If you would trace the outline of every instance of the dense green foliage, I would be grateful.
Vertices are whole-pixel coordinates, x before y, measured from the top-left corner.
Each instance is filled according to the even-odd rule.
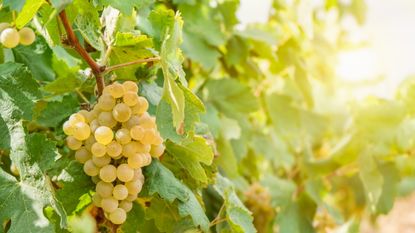
[[[68,44],[65,31],[57,14],[64,9],[77,37],[99,64],[107,67],[140,59],[156,57],[160,60],[123,67],[103,74],[106,82],[132,80],[138,82],[140,95],[145,96],[150,104],[149,112],[157,118],[157,126],[165,141],[166,153],[144,169],[145,185],[125,223],[118,228],[123,232],[257,232],[273,232],[290,233],[321,232],[342,227],[347,232],[358,232],[361,219],[369,214],[373,216],[389,212],[396,197],[412,191],[415,183],[414,138],[415,120],[413,111],[414,81],[404,83],[393,100],[370,98],[357,103],[344,98],[336,80],[334,69],[336,52],[350,45],[348,31],[339,26],[341,19],[352,16],[358,22],[364,22],[365,3],[361,0],[353,0],[347,5],[334,0],[326,0],[324,4],[315,6],[306,1],[291,1],[273,0],[268,23],[239,27],[236,15],[239,0],[174,0],[170,1],[142,0],[2,0],[0,22],[12,22],[17,28],[32,27],[36,32],[36,41],[30,46],[20,45],[12,49],[3,48],[0,58],[0,113],[0,232],[94,232],[96,223],[102,232],[111,232],[115,228],[101,218],[90,205],[95,186],[65,145],[62,124],[74,112],[85,106],[96,102],[96,85],[93,73],[86,62]],[[12,171],[13,165],[17,167],[19,175]]]

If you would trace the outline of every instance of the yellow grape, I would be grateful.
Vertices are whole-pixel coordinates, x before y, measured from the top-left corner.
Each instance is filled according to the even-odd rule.
[[[143,144],[150,144],[152,143],[155,136],[155,130],[153,129],[146,129],[144,132],[143,136],[140,141]]]
[[[95,193],[92,197],[93,204],[98,207],[101,207],[102,198],[99,194]]]
[[[103,157],[106,153],[107,150],[105,145],[102,144],[98,142],[97,142],[92,145],[91,150],[92,154],[97,157]]]
[[[131,211],[132,207],[133,207],[133,203],[130,201],[124,200],[119,203],[119,208],[120,208],[124,209],[127,212]]]
[[[100,179],[106,182],[113,182],[117,177],[117,168],[113,165],[107,165],[103,167],[99,170],[99,175]]]
[[[147,101],[144,97],[139,97],[138,99],[138,103],[135,105],[131,107],[133,114],[135,114],[139,115],[144,114],[147,110],[149,106],[148,102]]]
[[[72,136],[68,136],[66,140],[67,144],[67,145],[71,150],[75,150],[79,149],[82,145],[82,142],[78,140]]]
[[[84,147],[82,147],[76,151],[75,155],[75,159],[79,162],[83,164],[84,163],[90,159],[91,159],[91,153]]]
[[[113,197],[118,200],[125,200],[123,199],[127,198],[128,194],[128,190],[124,185],[120,184],[119,184],[115,186],[112,193]]]
[[[143,183],[139,180],[132,180],[134,181],[126,182],[125,185],[128,190],[129,194],[135,195],[139,193],[141,191]]]
[[[11,26],[11,24],[7,22],[2,22],[4,23],[0,23],[0,33],[7,28],[10,28]]]
[[[35,40],[35,34],[34,32],[31,28],[25,27],[21,29],[20,29],[19,33],[20,39],[20,44],[24,45],[28,45],[32,44]]]
[[[99,98],[98,103],[98,107],[103,110],[106,111],[111,111],[114,106],[115,106],[116,102],[112,95],[108,94],[104,94],[100,97]]]
[[[129,156],[127,162],[129,167],[130,167],[135,169],[143,167],[145,162],[145,158],[144,158],[143,154],[139,153],[135,153],[134,155]]]
[[[115,135],[116,140],[122,145],[124,145],[130,142],[131,140],[130,133],[128,129],[122,128],[118,130]]]
[[[81,141],[85,140],[90,136],[91,132],[90,128],[88,124],[83,122],[79,122],[75,124],[73,128],[74,128],[73,135],[76,139]]]
[[[150,155],[151,154],[145,153],[147,154],[143,154],[144,162],[143,166],[149,166],[147,165],[151,164],[152,158]]]
[[[13,48],[17,46],[19,44],[20,36],[16,29],[12,28],[7,28],[3,30],[0,35],[0,41],[3,45],[4,47],[9,48]]]
[[[139,144],[137,142],[133,141],[130,142],[124,145],[123,146],[122,154],[126,157],[128,157],[134,155],[137,151],[139,147]]]
[[[92,135],[86,140],[85,140],[84,144],[86,149],[89,151],[91,151],[92,147],[92,146],[96,141],[94,136]]]
[[[101,112],[98,116],[98,123],[103,126],[108,126],[106,127],[113,128],[115,125],[116,127],[117,122],[113,116],[112,112]]]
[[[72,135],[73,135],[74,131],[74,128],[72,124],[68,121],[64,122],[63,126],[63,130],[65,134],[69,136]]]
[[[124,86],[118,83],[114,83],[110,85],[109,85],[104,88],[104,94],[109,94],[114,98],[119,98],[123,96],[125,91],[124,88]]]
[[[98,175],[96,176],[92,176],[91,179],[92,180],[94,184],[96,184],[100,181],[101,181]]]
[[[90,122],[89,120],[90,116],[90,112],[89,112],[86,110],[83,109],[78,112],[78,113],[82,115],[84,118],[86,123]]]
[[[97,108],[95,108],[91,110],[88,115],[86,120],[87,122],[91,122],[97,118],[100,112]]]
[[[121,154],[122,150],[122,147],[117,141],[113,141],[107,145],[107,154],[113,158],[115,158],[119,156]]]
[[[123,85],[126,92],[129,91],[136,93],[138,92],[138,87],[136,83],[132,81],[127,81],[122,84]]]
[[[88,175],[90,176],[94,176],[98,175],[99,171],[99,168],[96,166],[95,165],[92,160],[87,160],[89,161],[86,161],[83,167],[84,172]]]
[[[123,123],[123,127],[129,129],[130,129],[135,126],[139,125],[139,121],[140,117],[137,115],[132,115],[129,120]]]
[[[156,128],[156,122],[155,118],[150,116],[151,115],[145,114],[144,114],[140,117],[139,122],[140,122],[140,126],[142,126],[144,128],[148,129],[152,129]]]
[[[119,103],[113,108],[112,113],[113,117],[116,121],[121,122],[127,122],[131,115],[131,110],[126,104],[122,103]]]
[[[113,132],[109,127],[103,126],[99,126],[95,131],[95,137],[96,141],[104,145],[105,145],[109,144],[112,140],[114,135],[113,136]]]
[[[135,194],[129,194],[125,200],[128,201],[132,202],[136,200],[138,197],[138,192]]]
[[[140,168],[136,169],[134,169],[134,175],[133,179],[141,179],[141,177],[144,178],[143,174],[142,173],[142,169]]]
[[[164,152],[165,148],[166,147],[162,144],[158,145],[155,145],[151,146],[150,155],[156,158],[160,157]]]
[[[130,135],[132,139],[133,137],[133,139],[138,141],[142,139],[144,135],[145,129],[138,125],[135,126],[130,129]]]
[[[97,119],[95,119],[91,121],[90,124],[90,128],[92,133],[96,132],[95,131],[100,125]]]
[[[105,197],[107,198],[102,198],[101,204],[101,208],[106,212],[110,213],[114,211],[118,208],[118,200],[117,200],[112,197]]]
[[[134,176],[134,170],[131,168],[126,164],[122,164],[118,166],[116,171],[118,179],[123,182],[127,182],[132,180]]]
[[[103,181],[99,181],[96,186],[96,193],[100,195],[102,197],[106,198],[111,197],[113,192],[114,186],[113,187],[112,183],[108,183]]]
[[[110,157],[107,155],[100,157],[92,156],[92,160],[97,167],[102,167],[109,164],[111,161],[111,157]]]
[[[136,92],[128,91],[124,94],[123,98],[123,102],[127,105],[131,107],[132,106],[136,105],[138,102],[139,97],[138,96]]]
[[[85,122],[85,119],[83,115],[79,113],[75,113],[70,116],[68,121],[73,125],[74,125],[79,122]]]
[[[115,224],[121,224],[125,222],[127,217],[126,214],[125,210],[121,208],[117,208],[117,209],[110,213],[109,216],[110,221]]]

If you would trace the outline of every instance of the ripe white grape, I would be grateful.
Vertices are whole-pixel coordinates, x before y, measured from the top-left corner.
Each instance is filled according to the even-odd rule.
[[[141,191],[143,183],[139,180],[132,180],[134,181],[126,182],[125,185],[128,190],[129,194],[135,195],[139,193]]]
[[[112,130],[108,127],[104,126],[99,126],[95,131],[95,137],[96,141],[104,145],[105,145],[109,144],[112,140],[114,135],[113,134]]]
[[[136,169],[139,168],[143,167],[145,163],[145,159],[143,154],[139,153],[135,153],[134,155],[129,156],[127,162],[129,167]]]
[[[125,210],[127,212],[131,211],[132,207],[133,207],[133,203],[132,202],[127,200],[124,200],[119,203],[119,208],[121,208]]]
[[[20,39],[20,44],[24,45],[28,45],[32,44],[35,40],[35,35],[34,31],[31,28],[25,27],[21,29],[20,29],[19,33]]]
[[[89,116],[90,114],[91,113],[86,110],[83,109],[78,112],[78,113],[82,115],[84,118],[86,123],[87,123],[91,122],[89,120],[90,116]]]
[[[129,194],[125,200],[128,201],[132,202],[136,200],[138,197],[138,193],[134,194]]]
[[[138,103],[135,105],[131,107],[131,109],[134,115],[135,114],[140,115],[146,112],[149,106],[148,102],[147,101],[144,97],[139,97],[138,99]]]
[[[67,145],[71,150],[75,150],[79,149],[82,145],[82,142],[78,140],[72,136],[68,136],[66,140],[67,144]]]
[[[122,84],[123,85],[126,92],[129,91],[136,93],[138,92],[138,87],[136,83],[132,81],[127,81]]]
[[[101,205],[103,210],[106,212],[110,213],[114,211],[118,208],[118,200],[117,200],[112,197],[108,197],[106,198],[102,198]]]
[[[92,196],[92,200],[95,206],[99,207],[103,206],[101,204],[102,201],[102,197],[97,193],[96,193]]]
[[[121,224],[125,222],[127,216],[125,210],[121,208],[117,208],[117,209],[110,213],[109,216],[110,221],[115,224]]]
[[[117,168],[113,165],[107,165],[103,167],[99,170],[99,175],[100,179],[106,182],[113,182],[117,177]]]
[[[128,182],[132,180],[134,176],[134,170],[126,164],[122,164],[118,166],[116,171],[118,179],[123,182]]]
[[[127,122],[131,115],[131,110],[126,104],[122,103],[119,103],[113,108],[112,113],[113,117],[116,121],[121,122]]]
[[[122,148],[121,144],[116,141],[113,141],[107,145],[107,154],[113,158],[114,158],[118,157],[121,153],[122,152]]]
[[[136,92],[128,91],[123,95],[123,102],[127,105],[131,107],[132,106],[136,105],[138,103],[139,99],[139,98]]]
[[[109,164],[111,161],[111,157],[110,157],[107,155],[100,157],[92,156],[92,160],[97,167],[102,167]]]
[[[88,124],[83,122],[77,122],[73,127],[73,135],[76,139],[81,141],[85,140],[90,136],[91,132],[90,128]]]
[[[98,123],[103,126],[108,126],[106,127],[113,128],[115,125],[116,127],[117,122],[113,116],[112,112],[101,112],[98,116]]]
[[[128,129],[122,128],[118,130],[115,135],[116,140],[122,145],[124,145],[130,142],[131,140],[130,133]]]
[[[72,124],[71,125],[69,121],[65,121],[67,122],[64,122],[63,126],[63,130],[65,134],[69,136],[72,135],[73,135],[74,131],[74,128]]]
[[[89,161],[86,161],[83,167],[84,172],[88,175],[90,176],[94,176],[98,175],[99,171],[99,168],[96,166],[95,165],[92,160],[87,160]]]
[[[85,119],[83,115],[79,113],[75,113],[70,116],[68,121],[72,124],[70,125],[74,125],[79,122],[85,122]]]
[[[127,198],[128,194],[128,190],[124,185],[120,184],[119,184],[115,186],[112,193],[113,197],[118,200],[125,200],[123,199]]]
[[[126,157],[128,157],[134,155],[136,153],[139,146],[139,144],[137,142],[133,141],[130,142],[124,145],[123,146],[122,154]]]
[[[155,118],[150,116],[151,115],[146,114],[142,114],[144,115],[140,116],[139,123],[140,121],[140,126],[144,127],[142,128],[151,129],[155,129],[156,127],[156,122]]]
[[[100,112],[98,109],[98,108],[93,107],[95,108],[91,110],[86,117],[87,117],[86,122],[91,122],[97,118]]]
[[[106,153],[107,150],[105,145],[102,144],[98,142],[97,142],[92,145],[91,150],[92,154],[97,157],[103,157]]]
[[[107,93],[113,96],[113,98],[119,98],[123,96],[125,91],[124,86],[122,84],[116,83],[112,83],[114,84],[109,85],[104,88],[104,94],[108,94]]]
[[[132,139],[133,137],[133,139],[138,141],[142,139],[144,135],[144,133],[145,129],[138,125],[135,126],[130,129],[130,135]]]
[[[96,132],[95,131],[100,125],[97,119],[95,119],[91,121],[90,124],[90,128],[92,133]]]
[[[4,23],[0,23],[0,33],[7,28],[10,28],[11,26],[11,24],[7,22],[2,22]]]
[[[104,111],[111,111],[114,106],[115,106],[116,102],[116,100],[111,96],[113,95],[108,94],[104,94],[99,98],[98,103],[98,107]]]
[[[142,173],[142,169],[140,168],[136,169],[134,169],[134,178],[132,179],[141,179],[141,177],[144,178],[143,174]]]
[[[90,159],[91,159],[91,153],[84,147],[82,147],[76,151],[75,155],[75,159],[79,162],[83,164],[84,163]]]
[[[96,184],[101,181],[98,175],[94,176],[92,176],[91,179],[92,180],[94,184]]]
[[[146,129],[144,132],[143,136],[140,141],[143,144],[150,144],[152,143],[155,136],[155,130],[153,129]]]
[[[155,145],[151,146],[151,148],[150,152],[151,156],[156,158],[160,157],[164,152],[165,148],[166,147],[162,144],[158,145]]]
[[[163,143],[163,139],[159,133],[157,132],[156,132],[152,140],[151,144],[155,145],[159,145]]]
[[[101,181],[97,183],[96,187],[96,191],[101,197],[106,198],[111,197],[113,192],[114,187],[111,183],[103,182],[105,181]]]
[[[147,165],[151,164],[152,158],[150,154],[146,153],[141,155],[143,155],[143,166],[149,166]]]
[[[17,46],[19,44],[20,36],[16,29],[12,28],[7,28],[3,30],[0,35],[0,41],[3,45],[4,47],[9,48],[13,48]]]
[[[92,147],[92,146],[96,141],[94,136],[93,135],[89,135],[91,136],[86,140],[85,140],[84,144],[85,148],[89,151],[91,151]]]
[[[130,129],[135,126],[139,125],[139,121],[140,117],[137,115],[132,115],[129,120],[125,122],[122,124],[124,128]]]

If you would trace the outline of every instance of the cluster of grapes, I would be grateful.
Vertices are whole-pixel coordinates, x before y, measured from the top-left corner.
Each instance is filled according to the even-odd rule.
[[[272,225],[271,223],[274,218],[275,214],[275,210],[273,208],[271,204],[271,196],[267,189],[258,183],[253,183],[247,190],[245,193],[246,201],[245,199],[245,204],[250,211],[251,211],[254,218],[254,224],[256,228],[259,233],[264,232],[269,232],[268,228]]]
[[[33,43],[35,39],[35,35],[34,31],[30,28],[26,27],[23,28],[18,31],[10,24],[6,22],[2,22],[4,23],[0,23],[0,41],[3,46],[7,48],[12,48],[16,47],[19,43],[23,45],[29,45]]]
[[[106,87],[94,108],[90,111],[82,110],[71,115],[68,121],[63,124],[63,130],[67,136],[67,144],[70,149],[76,150],[75,157],[77,161],[84,164],[83,168],[85,173],[90,176],[96,184],[96,192],[93,198],[94,204],[103,209],[106,217],[114,224],[122,224],[126,219],[126,213],[131,210],[133,202],[141,190],[144,180],[141,168],[150,164],[153,157],[157,158],[163,154],[164,150],[163,140],[157,130],[155,119],[147,113],[148,103],[146,99],[137,95],[138,87],[134,82],[127,81],[121,84],[114,83]]]

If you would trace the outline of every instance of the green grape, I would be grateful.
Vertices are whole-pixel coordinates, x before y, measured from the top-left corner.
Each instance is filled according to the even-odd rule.
[[[31,28],[25,27],[21,29],[20,29],[19,33],[20,39],[20,44],[24,45],[28,45],[32,44],[35,40],[35,35],[34,31]]]
[[[132,106],[136,105],[138,102],[139,97],[138,96],[136,92],[133,92],[129,91],[125,93],[123,97],[123,102],[127,105],[131,107]]]
[[[94,176],[98,175],[99,171],[99,168],[96,166],[95,165],[92,160],[87,160],[89,161],[86,161],[83,167],[84,172],[88,175],[90,176]]]
[[[118,179],[123,182],[127,182],[132,180],[134,176],[134,170],[131,168],[126,164],[122,164],[118,166],[116,171]]]
[[[133,207],[133,203],[130,201],[124,200],[119,203],[119,208],[121,208],[125,210],[125,212],[127,212],[131,211],[132,207]]]
[[[152,141],[151,144],[155,145],[159,145],[163,143],[163,139],[160,134],[160,133],[156,131]]]
[[[72,124],[68,121],[67,121],[65,122],[64,122],[63,126],[63,130],[65,134],[69,136],[73,135],[74,131],[74,128]]]
[[[101,207],[105,212],[110,213],[114,211],[118,208],[118,200],[117,200],[112,197],[105,197],[107,198],[102,198],[101,205]]]
[[[133,178],[134,180],[139,179],[141,180],[141,178],[144,182],[144,177],[142,173],[142,169],[140,168],[136,168],[138,169],[134,169],[134,176]]]
[[[111,197],[113,192],[114,186],[113,187],[112,183],[108,183],[103,181],[99,181],[96,186],[96,191],[101,197],[106,198]]]
[[[124,95],[125,89],[124,91],[124,86],[118,83],[114,83],[110,85],[109,85],[104,88],[104,94],[109,94],[114,98],[120,98]]]
[[[99,175],[100,179],[106,182],[113,182],[117,177],[117,168],[115,166],[111,165],[107,165],[103,167],[99,170]]]
[[[3,45],[4,47],[9,48],[13,48],[17,46],[19,44],[20,36],[16,29],[12,28],[7,28],[2,31],[0,35],[0,41]]]
[[[93,109],[89,112],[89,113],[87,117],[89,119],[86,119],[87,122],[91,122],[96,119],[101,111],[99,109],[95,108]]]
[[[111,161],[111,157],[110,157],[107,155],[100,157],[92,156],[92,160],[97,167],[102,167],[109,164]]]
[[[142,139],[144,135],[144,131],[145,131],[141,126],[137,125],[133,127],[130,130],[130,135],[132,139],[133,137],[133,139],[138,141]]]
[[[138,153],[146,153],[150,152],[151,148],[151,145],[147,144],[143,144],[139,142],[135,143],[137,144],[136,151]]]
[[[112,112],[101,112],[98,116],[98,123],[103,126],[108,126],[106,127],[112,128],[117,125],[117,121],[114,118]]]
[[[121,85],[123,85],[126,92],[130,91],[136,93],[138,92],[138,87],[136,83],[132,81],[126,81]]]
[[[97,142],[92,145],[91,150],[92,154],[96,157],[103,157],[106,153],[107,150],[105,145],[102,144],[98,142]]]
[[[144,166],[145,160],[144,155],[140,153],[136,153],[133,155],[129,156],[127,162],[129,167],[130,167],[135,169],[140,168]]]
[[[151,148],[150,152],[151,156],[156,158],[160,157],[164,152],[165,148],[166,147],[162,144],[158,145],[152,145]]]
[[[99,207],[103,206],[101,205],[102,199],[102,198],[99,194],[95,193],[92,197],[92,201],[95,206]]]
[[[89,111],[82,109],[84,110],[80,110],[78,113],[82,115],[84,117],[85,121],[85,123],[89,123],[90,121],[89,122],[90,116],[90,112],[87,112]]]
[[[91,152],[92,146],[96,141],[94,136],[92,135],[86,140],[85,140],[84,144],[86,149]]]
[[[138,99],[138,103],[135,105],[131,107],[133,114],[141,115],[142,114],[146,112],[149,106],[148,102],[147,101],[144,97],[139,97]]]
[[[128,194],[128,190],[124,185],[120,184],[119,184],[115,186],[112,193],[113,197],[118,200],[125,200],[123,199],[127,198]]]
[[[138,192],[135,194],[129,194],[125,200],[126,201],[130,201],[131,202],[135,201],[138,197]]]
[[[82,147],[76,151],[75,155],[75,159],[79,162],[83,164],[90,159],[91,159],[91,153],[84,147]]]
[[[146,129],[144,132],[143,136],[140,141],[143,144],[150,144],[152,143],[155,136],[155,130],[153,129]]]
[[[136,141],[132,141],[124,145],[123,146],[122,154],[126,157],[128,157],[134,155],[137,151],[137,150],[139,147],[139,143],[135,142]]]
[[[112,95],[108,94],[104,94],[100,96],[98,102],[98,107],[104,111],[111,111],[114,106],[115,106],[116,102]]]
[[[71,150],[75,150],[79,149],[82,145],[82,142],[78,140],[72,136],[68,136],[66,140],[67,144],[67,145]]]
[[[113,108],[112,113],[113,117],[116,121],[121,122],[127,122],[131,115],[131,110],[126,104],[122,103],[119,103]]]
[[[131,140],[130,133],[128,129],[122,128],[118,130],[115,135],[116,140],[122,145],[124,145],[130,142]]]
[[[127,217],[126,214],[125,210],[121,208],[117,208],[117,209],[110,213],[109,216],[110,221],[114,224],[121,224],[125,222]]]
[[[91,121],[90,124],[90,128],[92,133],[96,132],[95,131],[100,125],[97,119],[95,119]]]
[[[141,115],[139,120],[141,128],[142,127],[148,129],[155,129],[156,127],[156,121],[154,117],[152,117],[147,113]]]
[[[90,128],[87,123],[81,122],[79,122],[75,124],[73,128],[74,128],[73,135],[76,139],[81,141],[85,140],[90,136],[91,132]]]
[[[112,130],[108,127],[104,126],[99,126],[95,131],[95,137],[96,141],[104,145],[105,145],[109,144],[112,140],[114,135],[113,134]]]
[[[85,119],[83,115],[79,113],[75,113],[70,116],[68,121],[69,121],[71,125],[74,125],[79,122],[85,122]]]
[[[135,126],[139,125],[139,118],[141,118],[137,115],[132,115],[129,120],[123,123],[123,127],[129,129],[130,129]]]
[[[143,161],[143,166],[147,166],[151,164],[152,158],[150,155],[151,154],[146,153],[144,155],[143,153],[144,163]]]
[[[139,193],[141,191],[143,183],[139,180],[133,180],[129,182],[124,183],[126,184],[125,185],[128,190],[129,194],[135,195]]]
[[[96,184],[100,181],[101,181],[98,175],[96,176],[92,176],[91,179],[92,180],[94,184]]]
[[[116,141],[112,141],[111,143],[107,145],[107,154],[113,158],[115,158],[119,156],[121,154],[122,150],[122,146]]]

